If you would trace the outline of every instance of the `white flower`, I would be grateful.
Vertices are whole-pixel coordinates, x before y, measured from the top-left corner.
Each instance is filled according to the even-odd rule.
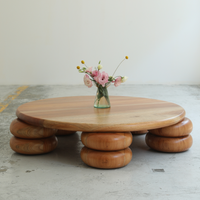
[[[97,68],[99,69],[97,70],[101,70],[103,67],[103,66],[99,64]]]
[[[121,82],[124,83],[128,78],[129,77],[126,76],[122,77]]]

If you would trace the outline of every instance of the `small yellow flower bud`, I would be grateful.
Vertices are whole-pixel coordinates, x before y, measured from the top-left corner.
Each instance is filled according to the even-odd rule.
[[[77,69],[80,69],[80,66],[77,66]]]
[[[125,56],[125,59],[128,59],[128,56]]]
[[[82,60],[81,63],[84,64],[85,64],[84,60]]]

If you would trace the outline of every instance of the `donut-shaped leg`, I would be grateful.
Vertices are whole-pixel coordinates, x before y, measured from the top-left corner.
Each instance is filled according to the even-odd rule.
[[[96,150],[106,151],[110,151],[121,150],[126,148],[130,146],[132,142],[132,135],[130,132],[116,133],[95,133],[91,133],[83,132],[81,136],[81,140],[84,145],[89,148]]]
[[[193,128],[193,126],[191,120],[185,117],[183,120],[178,123],[174,125],[158,129],[152,130],[150,130],[150,134],[151,132],[152,134],[164,137],[179,137],[186,136],[190,134]]]
[[[106,152],[93,150],[86,147],[83,147],[82,151],[81,152],[81,158],[83,161],[83,162],[92,167],[99,168],[109,169],[118,168],[122,167],[126,165],[131,161],[132,157],[132,152],[129,147],[123,150],[118,151],[114,151]]]
[[[18,153],[25,154],[42,154],[47,153],[52,151],[57,147],[58,141],[56,137],[54,136],[48,137],[50,138],[36,139],[31,139],[33,140],[28,139],[24,139],[18,138],[14,136],[10,139],[10,146],[12,149],[14,151]]]
[[[14,119],[16,120],[13,120],[10,126],[10,132],[15,136],[21,138],[29,139],[33,139],[46,138],[56,134],[57,130],[58,129],[52,129],[40,127],[33,126],[25,123],[22,121],[18,119]]]
[[[110,132],[100,132],[102,133],[96,132],[89,133],[87,132],[83,132],[81,136],[82,143],[86,146],[82,148],[81,154],[81,158],[83,162],[92,167],[107,169],[117,168],[122,167],[126,165],[131,161],[132,157],[132,153],[131,149],[126,147],[131,146],[132,140],[132,136],[131,132],[121,132],[116,133]]]
[[[192,146],[193,140],[191,135],[181,137],[171,138],[167,137],[163,137],[151,134],[152,133],[147,133],[145,140],[147,145],[151,148],[158,151],[165,152],[182,152],[187,150]]]

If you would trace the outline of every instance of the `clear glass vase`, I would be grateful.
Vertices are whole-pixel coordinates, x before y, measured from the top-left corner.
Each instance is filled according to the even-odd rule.
[[[110,102],[108,92],[107,87],[102,87],[100,84],[97,88],[97,91],[94,103],[94,107],[97,108],[103,109],[104,108],[110,108]]]

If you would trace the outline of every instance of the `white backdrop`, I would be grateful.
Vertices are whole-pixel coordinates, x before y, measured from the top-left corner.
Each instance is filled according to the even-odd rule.
[[[90,66],[96,66],[100,59],[105,71],[111,75],[115,68],[125,55],[129,55],[129,60],[126,60],[119,69],[116,75],[125,75],[129,77],[127,83],[132,84],[200,84],[200,0],[15,0],[0,0],[0,84],[66,84],[70,85],[79,84],[83,84],[83,75],[77,72],[76,67],[82,59]]]

